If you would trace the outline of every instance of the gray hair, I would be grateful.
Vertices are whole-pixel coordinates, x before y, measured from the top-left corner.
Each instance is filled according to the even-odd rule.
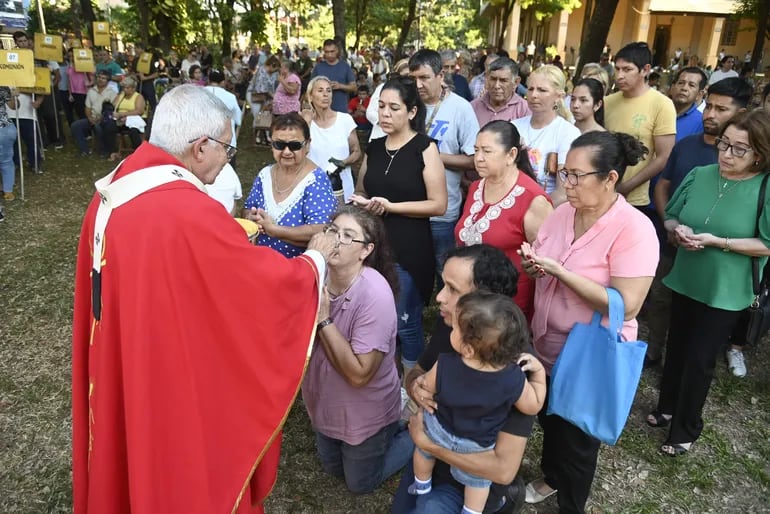
[[[493,71],[497,71],[505,69],[509,69],[513,77],[517,77],[519,73],[518,65],[514,61],[509,58],[503,57],[498,57],[492,61],[489,65],[487,69],[487,73],[491,73]]]
[[[455,51],[447,49],[448,50],[443,50],[439,52],[442,62],[444,61],[451,60],[456,60],[457,58]]]
[[[175,87],[165,93],[158,104],[154,115],[152,131],[149,142],[154,145],[177,157],[182,156],[191,145],[190,141],[205,136],[216,138],[221,138],[231,121],[232,113],[222,101],[204,88],[195,85],[187,84]]]
[[[137,82],[133,77],[129,76],[126,76],[121,82],[121,86],[124,87],[128,86],[132,86],[136,87],[137,86]]]

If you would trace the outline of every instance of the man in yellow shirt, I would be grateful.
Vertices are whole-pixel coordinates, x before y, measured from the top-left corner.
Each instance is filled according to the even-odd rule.
[[[649,154],[638,164],[627,168],[621,184],[617,186],[617,191],[626,196],[629,203],[639,208],[647,207],[650,203],[649,188],[649,181],[663,170],[675,142],[676,126],[676,111],[672,101],[661,93],[649,87],[645,80],[651,69],[652,54],[647,44],[642,42],[636,42],[627,45],[616,54],[615,61],[617,92],[605,98],[605,127],[610,131],[628,133],[642,141],[649,150]]]

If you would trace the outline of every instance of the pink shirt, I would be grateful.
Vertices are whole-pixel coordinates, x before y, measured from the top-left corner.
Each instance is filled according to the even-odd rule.
[[[531,111],[526,101],[515,93],[512,96],[504,107],[498,110],[493,109],[489,102],[489,93],[485,93],[484,95],[472,101],[471,104],[480,126],[481,127],[492,121],[499,120],[510,121],[530,115]]]
[[[654,276],[658,262],[659,245],[653,225],[646,216],[628,203],[623,196],[619,195],[617,201],[587,232],[574,242],[574,222],[576,210],[568,203],[561,205],[545,220],[532,247],[538,255],[557,260],[568,270],[590,279],[606,287],[610,285],[610,277],[634,278]],[[549,374],[571,330],[575,323],[590,323],[594,310],[574,292],[551,275],[536,280],[534,315],[532,323],[534,346]],[[635,340],[637,336],[637,321],[633,319],[624,322],[622,335],[625,340]],[[609,326],[606,315],[602,320],[603,326]]]
[[[280,82],[273,97],[273,113],[278,115],[283,114],[287,114],[293,112],[299,112],[300,108],[300,103],[299,99],[301,91],[299,87],[294,95],[289,95]],[[287,82],[290,83],[301,84],[301,81],[297,75],[292,73],[288,75]]]
[[[314,429],[328,437],[341,440],[351,445],[358,445],[387,425],[398,420],[400,416],[400,382],[395,364],[397,317],[395,302],[391,289],[384,277],[372,268],[364,267],[363,272],[344,295],[332,300],[330,307],[330,317],[341,334],[350,342],[353,352],[360,355],[376,351],[382,352],[384,356],[379,368],[367,385],[355,389],[338,373],[329,360],[321,343],[317,338],[302,387],[302,396]]]
[[[87,94],[87,90],[88,74],[84,72],[76,72],[73,66],[68,66],[67,71],[69,82],[69,86],[71,94]]]

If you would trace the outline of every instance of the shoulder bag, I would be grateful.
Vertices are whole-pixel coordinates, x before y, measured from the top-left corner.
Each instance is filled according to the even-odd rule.
[[[746,311],[748,321],[745,340],[750,344],[757,344],[770,328],[770,289],[768,285],[770,258],[767,262],[762,272],[761,279],[759,274],[760,257],[751,257],[752,271],[752,281],[754,297],[752,304]],[[766,173],[762,181],[758,195],[755,237],[759,238],[759,222],[763,211],[767,181],[770,176]]]
[[[623,342],[620,336],[625,313],[623,298],[617,290],[607,287],[609,302],[609,329],[601,325],[602,314],[596,310],[590,324],[575,323],[552,369],[547,414],[557,415],[573,424],[589,435],[609,445],[614,445],[620,436],[628,418],[641,375],[647,344],[641,341]]]

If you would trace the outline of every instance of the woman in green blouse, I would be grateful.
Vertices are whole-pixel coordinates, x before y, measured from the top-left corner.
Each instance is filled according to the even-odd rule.
[[[770,183],[764,201],[764,208],[759,220],[759,236],[755,234],[758,193],[770,160],[770,115],[759,111],[737,114],[726,124],[717,140],[718,164],[699,167],[690,172],[667,205],[665,226],[670,238],[678,248],[672,272],[662,282],[673,291],[670,326],[666,348],[666,358],[657,408],[647,417],[647,424],[656,427],[670,427],[668,438],[660,450],[665,454],[673,456],[685,453],[700,435],[703,427],[702,412],[713,375],[718,352],[727,340],[740,315],[753,301],[751,256],[762,256],[762,266],[770,252]]]

